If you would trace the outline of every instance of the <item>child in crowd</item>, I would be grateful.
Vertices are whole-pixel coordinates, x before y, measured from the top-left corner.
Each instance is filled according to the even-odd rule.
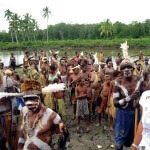
[[[75,89],[76,96],[77,102],[76,115],[78,118],[77,132],[80,132],[80,119],[82,118],[80,118],[83,113],[85,115],[86,127],[86,132],[88,133],[90,131],[89,124],[88,115],[89,117],[88,103],[87,99],[88,95],[87,93],[87,89],[85,85],[85,80],[82,78],[83,79],[79,78],[78,80],[78,84]]]
[[[102,101],[100,105],[98,110],[99,122],[97,126],[100,126],[101,124],[101,115],[103,111],[105,112],[107,105],[108,98],[110,85],[111,80],[110,76],[106,75],[105,77],[105,81],[102,85],[102,89],[101,94]],[[105,120],[106,118],[106,113],[105,115]]]

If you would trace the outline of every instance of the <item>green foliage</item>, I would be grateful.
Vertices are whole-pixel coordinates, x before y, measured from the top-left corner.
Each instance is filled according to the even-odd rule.
[[[52,49],[50,48],[56,49],[61,48],[65,49],[66,48],[80,48],[80,47],[84,48],[103,47],[113,47],[117,48],[120,47],[120,43],[122,43],[126,41],[127,40],[130,47],[150,47],[150,40],[149,38],[145,38],[133,39],[132,38],[128,39],[121,39],[115,38],[116,39],[108,40],[99,40],[101,39],[95,40],[83,40],[79,39],[73,40],[51,40],[47,42],[48,41],[25,41],[17,43],[7,42],[0,42],[0,49],[14,49],[21,48],[19,49],[37,48],[45,48]]]
[[[100,36],[106,35],[104,36],[108,39],[109,34],[111,37],[112,35],[113,26],[110,20],[108,18],[106,21],[101,23],[100,26],[99,30],[100,32]]]

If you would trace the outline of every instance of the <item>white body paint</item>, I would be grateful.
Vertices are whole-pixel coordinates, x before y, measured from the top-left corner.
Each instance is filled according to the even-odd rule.
[[[35,131],[33,136],[26,140],[24,145],[24,149],[22,150],[27,150],[27,146],[28,147],[30,143],[34,143],[34,145],[36,145],[39,149],[44,150],[51,150],[51,147],[46,143],[37,137],[38,132],[41,130],[41,127],[37,124],[34,130]],[[41,121],[41,124],[43,128],[47,125],[47,122],[52,114],[54,113],[54,111],[48,108],[47,108],[45,112],[44,112],[42,117],[40,121]],[[56,124],[59,124],[60,119],[61,119],[59,115],[56,115],[56,117],[53,122]],[[25,117],[25,112],[24,115]]]
[[[121,87],[121,89],[124,93],[126,97],[125,100],[128,102],[131,100],[130,96],[128,94],[128,90],[122,85],[120,85],[120,82],[119,84],[116,80],[115,82],[115,86],[118,86],[120,89]],[[137,82],[136,87],[134,91],[138,90],[140,86],[144,79],[142,78],[144,77],[140,78],[141,79]],[[124,105],[124,101],[122,100],[120,100],[119,103],[120,105]],[[128,103],[126,103],[126,106],[122,107],[125,108],[128,106]],[[115,94],[117,93],[113,93],[113,95],[116,94],[114,95],[119,96],[117,94],[119,93]],[[115,96],[112,97],[117,98]]]
[[[25,102],[25,105],[35,105],[33,104],[37,105],[40,103],[38,102],[29,101]]]
[[[114,93],[113,94],[113,99],[118,98],[120,95],[120,93],[118,92]]]

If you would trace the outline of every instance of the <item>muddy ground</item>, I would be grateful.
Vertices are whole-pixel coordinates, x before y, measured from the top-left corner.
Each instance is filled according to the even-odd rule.
[[[72,105],[71,107],[68,100],[66,100],[66,116],[63,117],[63,121],[66,125],[67,126],[71,136],[71,138],[69,146],[67,150],[111,150],[115,148],[111,148],[111,145],[115,146],[114,145],[114,132],[111,132],[109,129],[109,121],[105,122],[104,118],[103,120],[102,118],[102,125],[99,127],[96,126],[97,123],[98,125],[98,118],[96,115],[96,121],[95,119],[93,123],[90,123],[90,129],[91,129],[89,133],[86,133],[86,129],[85,122],[84,120],[81,120],[81,133],[77,133],[76,128],[77,124],[77,120],[74,120],[74,121],[71,119],[72,115]],[[102,148],[99,147],[103,146],[102,147]]]

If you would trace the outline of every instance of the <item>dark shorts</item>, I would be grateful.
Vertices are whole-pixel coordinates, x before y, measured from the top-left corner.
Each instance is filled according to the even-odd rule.
[[[134,135],[134,121],[135,115],[134,110],[126,110],[118,108],[117,111],[116,115],[115,130],[115,136],[116,146],[120,147],[124,145],[124,146],[129,147],[130,147],[133,141]]]

